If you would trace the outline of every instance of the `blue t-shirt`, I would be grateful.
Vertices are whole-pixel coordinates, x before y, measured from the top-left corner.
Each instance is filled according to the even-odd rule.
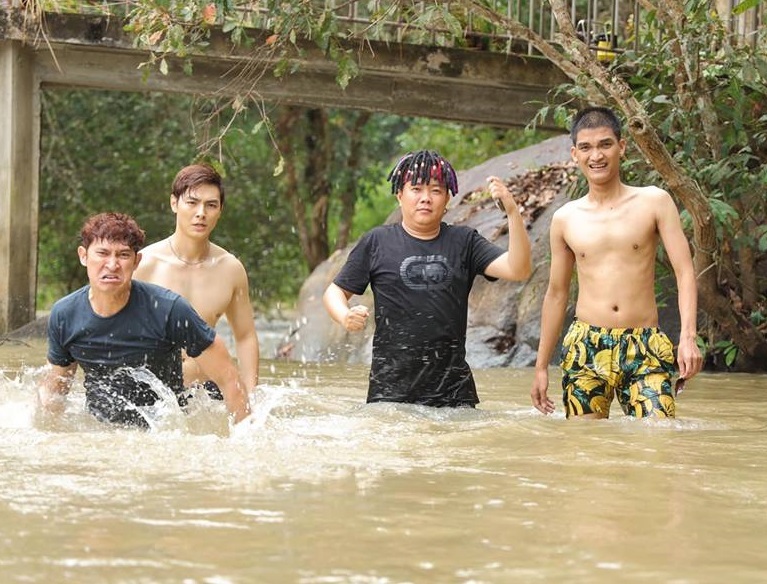
[[[361,295],[370,284],[374,297],[375,332],[367,402],[392,401],[437,406],[473,405],[479,401],[471,371],[465,360],[465,344],[469,295],[475,276],[482,274],[489,264],[503,254],[503,250],[483,237],[473,228],[442,223],[439,235],[431,240],[422,240],[411,236],[398,223],[374,228],[363,236],[350,253],[346,263],[334,280],[335,284],[349,292]]]
[[[213,343],[216,333],[197,313],[185,299],[174,292],[153,284],[133,280],[127,305],[117,313],[108,317],[101,317],[94,312],[88,298],[90,286],[86,286],[57,301],[52,308],[48,325],[48,359],[53,365],[67,366],[76,361],[82,368],[85,376],[84,383],[89,409],[99,417],[113,421],[119,410],[138,405],[152,405],[158,396],[144,380],[132,370],[145,367],[164,385],[180,396],[183,389],[181,350],[185,350],[190,357],[197,357]]]

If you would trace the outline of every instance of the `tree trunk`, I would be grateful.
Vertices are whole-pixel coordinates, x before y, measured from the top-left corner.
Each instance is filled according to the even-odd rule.
[[[349,242],[357,197],[357,188],[362,147],[363,143],[363,130],[372,115],[370,112],[360,112],[356,117],[350,133],[350,152],[348,160],[348,173],[349,178],[346,184],[339,194],[339,198],[341,205],[341,213],[335,246],[336,250],[345,248]]]
[[[331,172],[332,148],[328,131],[328,118],[326,110],[313,108],[306,111],[307,129],[304,141],[307,153],[307,159],[304,176],[304,181],[308,188],[308,203],[311,209],[308,228],[308,248],[306,258],[311,272],[329,257],[329,247],[327,223],[331,189],[329,176]]]
[[[745,245],[741,245],[738,250],[738,258],[741,287],[741,297],[744,310],[749,311],[753,310],[758,301],[759,296],[756,269],[756,258],[752,247]]]
[[[280,111],[276,126],[276,142],[281,155],[284,161],[283,176],[284,192],[291,206],[298,235],[300,247],[304,256],[308,260],[309,255],[310,239],[306,224],[306,214],[300,190],[297,168],[292,140],[297,131],[297,126],[303,109],[293,106],[286,106]]]

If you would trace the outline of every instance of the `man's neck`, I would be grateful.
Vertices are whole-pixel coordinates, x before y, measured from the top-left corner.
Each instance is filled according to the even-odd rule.
[[[413,237],[418,239],[427,240],[435,239],[439,235],[441,227],[441,223],[435,227],[424,230],[419,229],[409,226],[402,220],[401,225],[404,231]]]
[[[200,240],[193,239],[185,236],[177,231],[168,238],[168,244],[171,252],[182,263],[188,265],[199,265],[204,263],[210,256],[210,242],[207,238]]]
[[[131,287],[129,287],[116,293],[112,294],[100,292],[91,287],[89,291],[88,299],[93,310],[96,314],[102,317],[109,317],[117,313],[127,305],[130,299]]]
[[[588,197],[590,201],[598,205],[612,202],[620,199],[624,191],[624,185],[618,180],[613,182],[602,184],[590,184],[589,187]]]

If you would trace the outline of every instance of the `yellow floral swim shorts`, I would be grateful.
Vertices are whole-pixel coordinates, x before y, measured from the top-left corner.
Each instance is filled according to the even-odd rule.
[[[675,417],[675,402],[671,381],[675,368],[673,345],[668,336],[656,327],[646,328],[607,328],[592,326],[574,319],[563,340],[561,356],[563,399],[567,417],[588,414],[597,414],[608,418],[611,404],[616,395],[625,414],[637,417]]]

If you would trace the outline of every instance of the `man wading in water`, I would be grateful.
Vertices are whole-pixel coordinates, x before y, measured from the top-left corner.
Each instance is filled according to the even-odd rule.
[[[252,391],[258,383],[259,347],[250,298],[247,273],[242,263],[231,253],[210,241],[210,237],[223,211],[225,196],[221,175],[209,165],[196,164],[185,167],[178,172],[174,180],[170,197],[170,206],[176,217],[176,228],[172,236],[143,248],[141,263],[134,273],[134,278],[147,281],[167,288],[185,297],[211,328],[215,326],[224,314],[233,334],[239,370],[248,390]],[[211,397],[221,399],[220,391],[194,360],[185,355],[183,366],[185,386],[189,387],[197,383],[204,385]]]
[[[324,294],[324,303],[332,318],[349,331],[361,331],[367,322],[368,310],[363,306],[350,307],[349,300],[354,294],[361,295],[370,284],[375,302],[375,332],[367,402],[402,402],[432,406],[473,407],[479,401],[472,373],[465,359],[468,298],[475,276],[524,281],[531,273],[530,244],[521,215],[509,191],[497,177],[488,178],[492,196],[502,201],[508,217],[509,241],[507,250],[500,249],[470,227],[449,225],[442,221],[449,200],[458,190],[456,173],[448,161],[435,152],[420,151],[405,155],[390,172],[389,179],[402,211],[402,223],[376,227],[362,237],[350,253],[347,262]]]
[[[154,405],[160,397],[153,387],[158,382],[174,392],[180,404],[184,405],[181,357],[182,349],[195,358],[202,369],[221,389],[228,412],[236,424],[251,414],[248,395],[222,339],[202,319],[185,299],[176,293],[156,285],[130,279],[141,260],[140,250],[144,242],[144,233],[130,216],[118,213],[103,213],[87,219],[81,231],[81,245],[77,248],[81,264],[86,267],[89,284],[57,301],[52,308],[48,325],[48,353],[49,369],[39,392],[40,404],[45,410],[56,413],[64,408],[64,398],[71,388],[78,365],[84,370],[87,409],[99,420],[112,423],[147,428],[148,424],[139,411],[141,407]]]
[[[678,357],[680,379],[690,379],[701,370],[702,358],[696,343],[697,290],[689,246],[682,229],[678,210],[667,192],[654,186],[636,187],[621,183],[620,162],[626,148],[618,118],[608,108],[587,108],[576,115],[571,128],[571,153],[588,182],[589,190],[586,195],[561,207],[553,217],[550,230],[551,253],[550,280],[543,302],[540,340],[531,395],[533,405],[546,415],[554,411],[554,403],[548,396],[548,365],[563,326],[573,269],[577,269],[578,294],[575,319],[566,333],[562,347],[563,399],[567,417],[607,418],[615,395],[625,414],[638,417],[675,417],[675,395],[670,381],[675,369],[672,342],[658,327],[658,314],[655,297],[655,263],[658,238],[662,241],[676,276],[681,322]]]

